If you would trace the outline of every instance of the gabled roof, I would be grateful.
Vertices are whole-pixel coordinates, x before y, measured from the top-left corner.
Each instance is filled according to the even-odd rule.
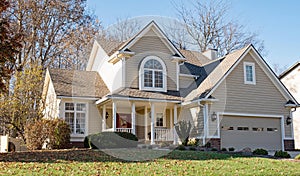
[[[49,69],[49,71],[50,77],[53,83],[55,91],[57,96],[78,97],[100,98],[109,93],[109,91],[105,84],[97,72],[93,71],[68,70],[60,69]]]
[[[281,79],[287,75],[292,71],[299,66],[300,66],[300,61],[299,61],[294,64],[289,68],[279,75],[280,80]]]
[[[203,55],[201,52],[196,51],[186,50],[180,49],[180,51],[186,59],[186,63],[187,62],[194,65],[201,66],[202,66],[208,63],[209,62],[213,61],[212,60]]]

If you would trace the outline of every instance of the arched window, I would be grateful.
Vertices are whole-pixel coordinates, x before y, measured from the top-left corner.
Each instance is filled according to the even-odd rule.
[[[140,89],[144,90],[159,91],[166,91],[166,68],[164,62],[159,58],[155,56],[147,56],[142,62],[140,69]]]

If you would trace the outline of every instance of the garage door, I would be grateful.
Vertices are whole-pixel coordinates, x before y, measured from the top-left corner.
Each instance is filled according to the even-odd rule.
[[[224,116],[220,118],[221,146],[226,148],[233,147],[237,150],[241,150],[246,147],[250,147],[252,150],[258,148],[262,148],[270,150],[278,150],[282,149],[281,131],[280,122],[280,118],[250,117],[225,116]]]

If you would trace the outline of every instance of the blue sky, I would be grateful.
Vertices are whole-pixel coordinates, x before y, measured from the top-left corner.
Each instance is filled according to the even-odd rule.
[[[267,54],[264,58],[272,68],[274,64],[278,64],[282,67],[288,67],[292,65],[297,61],[300,61],[300,1],[296,0],[250,0],[228,0],[231,7],[229,15],[230,18],[236,20],[247,27],[247,30],[259,33],[259,38],[264,41]],[[106,27],[115,23],[117,18],[129,18],[148,15],[163,16],[174,18],[178,17],[172,2],[178,3],[182,0],[103,0],[88,0],[88,6],[98,17],[104,26]]]

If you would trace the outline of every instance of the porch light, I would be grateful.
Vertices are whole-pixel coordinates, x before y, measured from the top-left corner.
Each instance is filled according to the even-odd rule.
[[[286,120],[286,124],[289,125],[292,123],[292,118],[291,120],[290,116],[287,116]]]
[[[211,116],[211,120],[214,121],[217,119],[217,115],[214,111],[213,114]]]

